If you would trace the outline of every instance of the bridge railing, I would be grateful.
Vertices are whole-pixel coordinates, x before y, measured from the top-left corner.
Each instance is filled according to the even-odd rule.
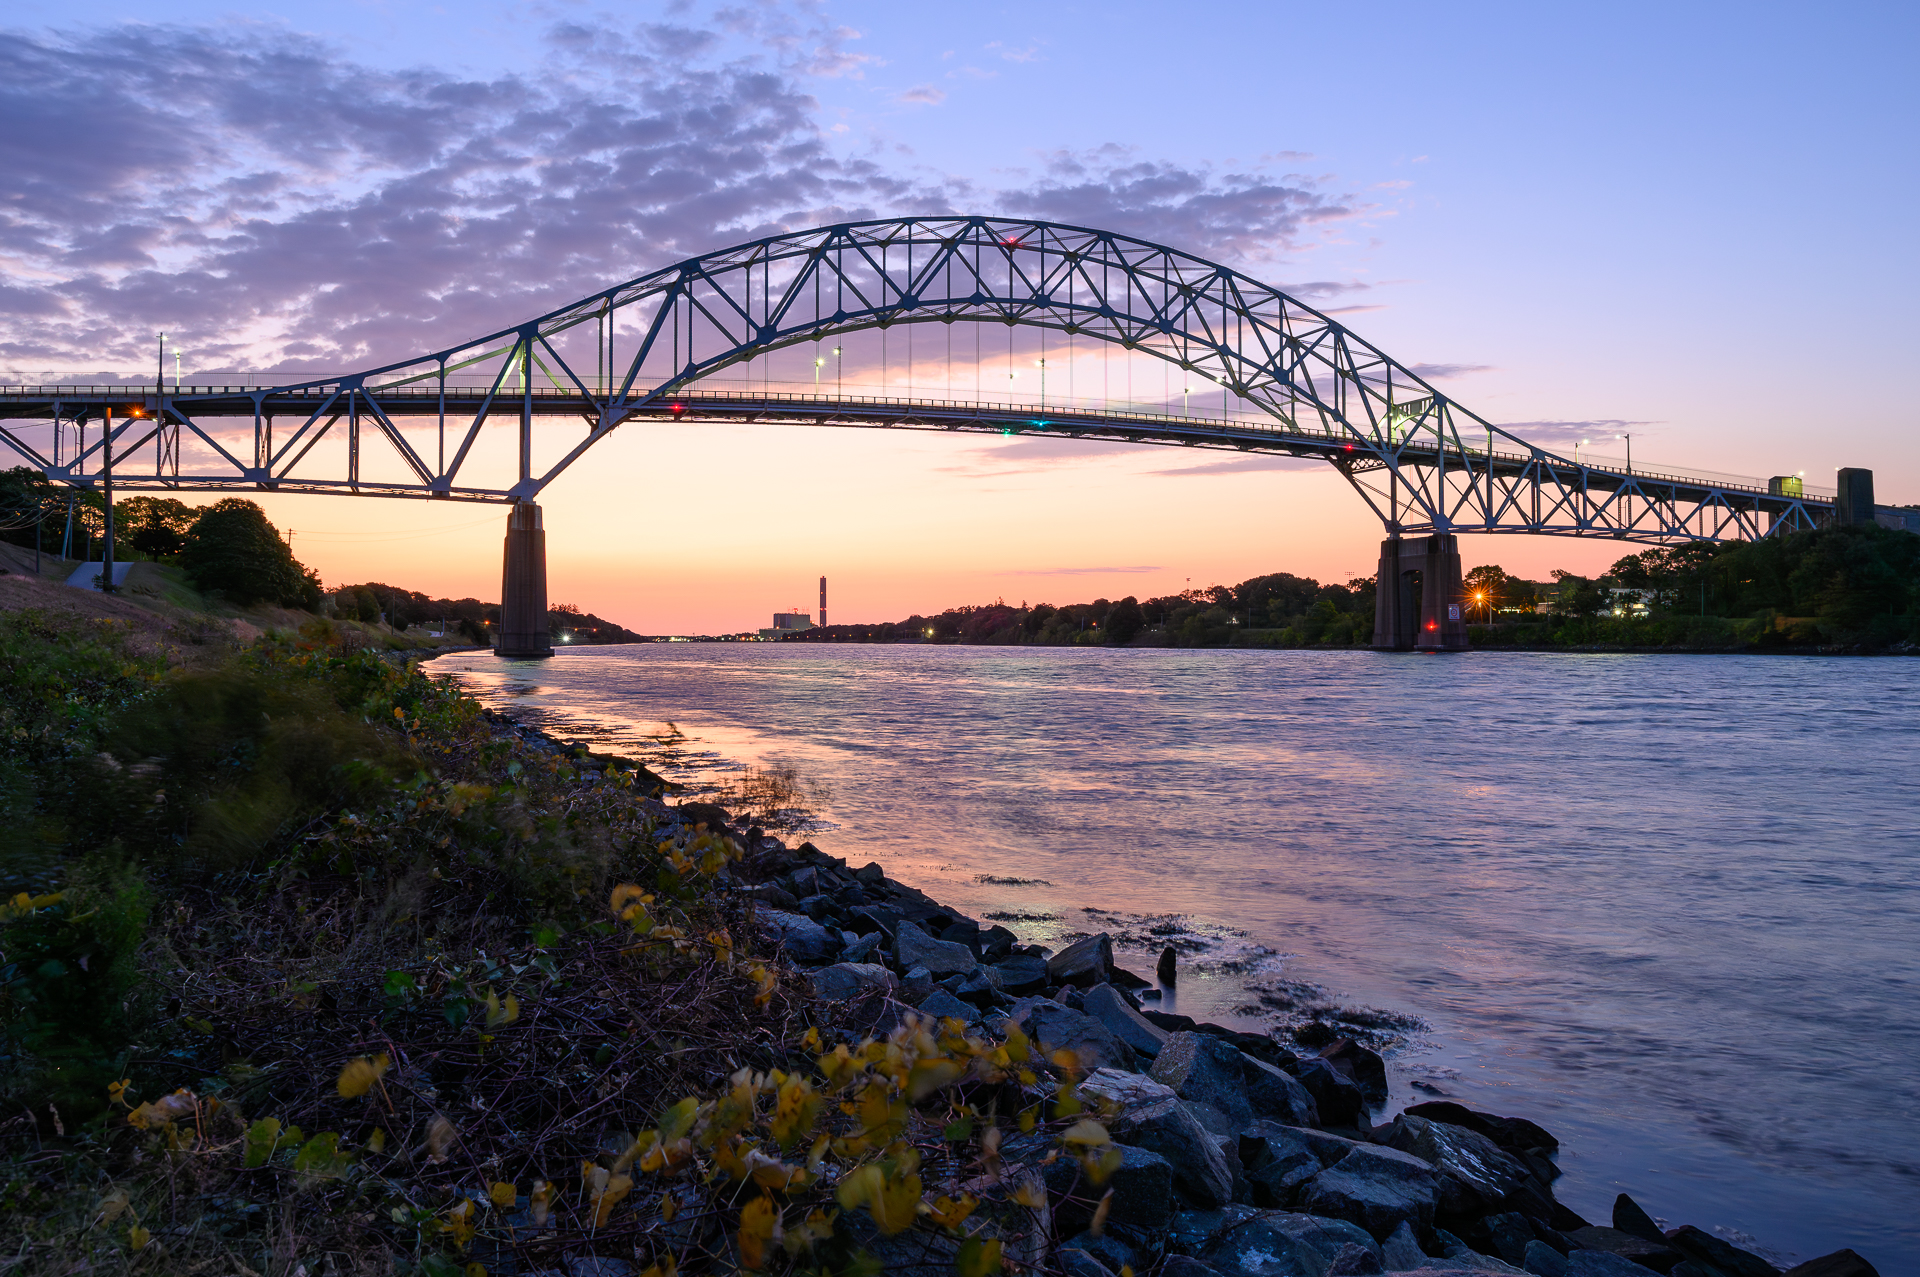
[[[1260,412],[1171,413],[1158,403],[1061,396],[1043,403],[1036,400],[1001,401],[900,396],[831,394],[822,390],[721,389],[708,383],[687,387],[660,402],[711,403],[823,404],[956,415],[1030,416],[1036,426],[1053,416],[1138,424],[1220,429],[1270,437],[1307,440],[1333,447],[1350,441],[1343,432],[1287,424]],[[1771,495],[1767,479],[1722,472],[1629,468],[1623,459],[1591,453],[1577,460],[1549,453],[1551,464],[1573,470],[1588,469],[1649,483],[1718,488],[1764,496]],[[64,383],[56,385],[0,385],[0,400],[135,398],[152,394],[152,383]],[[248,395],[283,384],[249,376],[244,384],[183,384],[166,390],[169,401]],[[501,386],[498,396],[499,412],[511,412],[511,401],[530,394],[536,401],[548,404],[582,399],[577,388],[550,386]],[[1446,448],[1445,455],[1484,465],[1488,458],[1502,468],[1521,469],[1536,460],[1534,454],[1470,447]],[[366,387],[384,400],[437,401],[442,392],[438,379]],[[444,389],[465,399],[495,388],[492,376],[448,376]],[[1838,489],[1806,483],[1801,495],[1814,501],[1833,501]],[[328,394],[332,386],[308,387],[302,397],[315,398]],[[1423,440],[1407,445],[1415,453],[1432,450]]]

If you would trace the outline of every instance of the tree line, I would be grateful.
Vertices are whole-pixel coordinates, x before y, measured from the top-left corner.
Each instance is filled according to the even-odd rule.
[[[317,574],[297,561],[291,548],[256,502],[229,497],[200,508],[175,499],[142,495],[114,502],[114,553],[117,561],[146,561],[178,567],[201,593],[241,606],[266,603],[368,623],[384,622],[398,629],[441,622],[478,645],[490,642],[489,629],[499,623],[500,604],[471,598],[445,599],[375,581],[325,590]],[[36,470],[18,467],[0,472],[0,540],[53,553],[68,547],[79,560],[97,560],[104,548],[105,504],[99,493],[57,487]],[[549,608],[549,630],[572,644],[643,642],[642,635],[563,602]]]

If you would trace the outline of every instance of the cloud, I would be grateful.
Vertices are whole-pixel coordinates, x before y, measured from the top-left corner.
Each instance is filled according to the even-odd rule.
[[[903,104],[915,104],[937,106],[946,100],[946,92],[929,84],[921,84],[908,89],[898,94],[895,100]]]
[[[1492,370],[1494,366],[1488,365],[1461,363],[1416,363],[1407,365],[1409,371],[1426,380],[1442,380]]]
[[[1328,463],[1317,458],[1268,455],[1248,455],[1221,461],[1152,471],[1155,476],[1204,476],[1273,471],[1296,471],[1321,469]]]
[[[1068,568],[1007,570],[1001,575],[1020,576],[1072,576],[1148,574],[1167,570],[1161,565],[1134,565],[1127,566],[1072,567]]]
[[[1603,443],[1614,443],[1618,435],[1632,432],[1642,427],[1661,424],[1656,422],[1613,419],[1587,420],[1545,420],[1493,423],[1499,428],[1534,443],[1565,444],[1589,439]]]
[[[271,24],[105,26],[51,33],[0,30],[0,170],[8,174],[0,215],[0,358],[16,369],[145,369],[155,328],[172,333],[203,370],[337,371],[455,343],[684,257],[781,230],[901,212],[1000,211],[1110,228],[1231,262],[1266,262],[1358,208],[1314,178],[1162,162],[1118,145],[1056,154],[992,187],[925,175],[838,150],[806,78],[858,75],[875,61],[850,51],[859,34],[803,6],[754,5],[720,10],[711,26],[573,19],[548,28],[525,73],[481,78],[426,66],[394,71],[359,63],[338,46]],[[902,97],[937,103],[941,91],[922,85]]]

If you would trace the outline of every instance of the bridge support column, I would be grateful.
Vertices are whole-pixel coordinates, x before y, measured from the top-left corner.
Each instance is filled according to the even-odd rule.
[[[1376,582],[1376,623],[1372,646],[1380,650],[1464,651],[1468,646],[1461,558],[1455,534],[1440,534],[1411,540],[1395,537],[1383,541]]]
[[[552,656],[548,619],[546,563],[541,508],[533,502],[519,502],[510,509],[504,545],[500,624],[498,628],[496,654],[505,658],[534,658]]]

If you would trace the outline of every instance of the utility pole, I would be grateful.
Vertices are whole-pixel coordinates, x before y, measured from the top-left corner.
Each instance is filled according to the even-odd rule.
[[[105,506],[103,559],[98,588],[105,593],[113,593],[114,501],[112,471],[112,437],[113,431],[111,409],[110,405],[103,407],[103,477]]]

